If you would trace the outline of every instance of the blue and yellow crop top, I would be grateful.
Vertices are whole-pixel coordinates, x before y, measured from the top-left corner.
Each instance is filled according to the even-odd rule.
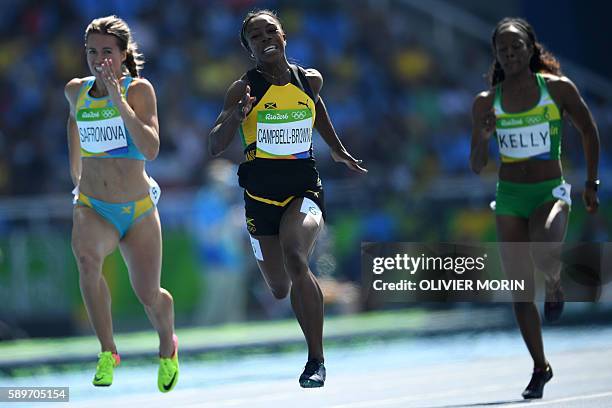
[[[95,77],[86,77],[78,95],[76,106],[76,121],[78,126],[82,157],[107,158],[125,158],[139,160],[146,160],[144,156],[133,142],[131,137],[120,115],[118,108],[114,106],[109,96],[98,98],[92,97],[89,93],[95,81]],[[121,93],[127,99],[128,90],[133,78],[127,75],[121,82]]]

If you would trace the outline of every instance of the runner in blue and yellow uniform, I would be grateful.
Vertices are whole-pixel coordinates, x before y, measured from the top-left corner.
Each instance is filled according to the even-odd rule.
[[[309,268],[308,259],[325,219],[323,192],[312,151],[312,129],[316,128],[330,148],[333,159],[360,173],[366,172],[344,147],[335,133],[322,99],[319,94],[323,81],[319,71],[288,64],[285,54],[286,37],[276,13],[267,10],[248,13],[243,23],[240,35],[242,44],[256,62],[256,66],[228,88],[223,109],[209,135],[210,152],[216,156],[225,151],[239,130],[243,142],[245,158],[239,169],[239,183],[244,189],[247,228],[249,232],[254,253],[263,276],[275,297],[281,299],[290,292],[292,306],[308,344],[308,362],[298,381],[303,388],[324,386],[325,373],[322,338],[323,322],[323,297],[317,281]]]
[[[88,65],[93,76],[73,79],[65,86],[65,94],[70,106],[68,125],[68,136],[71,175],[75,188],[72,240],[72,245],[79,271],[81,292],[92,325],[102,347],[93,381],[94,386],[111,386],[113,379],[113,370],[120,362],[113,336],[109,289],[102,273],[102,267],[105,257],[119,247],[128,267],[131,283],[149,318],[159,335],[160,343],[159,354],[158,387],[161,392],[168,392],[175,386],[178,376],[177,338],[174,332],[173,299],[169,292],[160,287],[161,265],[161,226],[156,206],[160,193],[159,186],[145,173],[145,161],[155,159],[159,149],[159,131],[155,91],[148,81],[139,77],[142,61],[127,25],[123,20],[114,15],[93,20],[86,29],[85,44]]]
[[[495,207],[498,237],[504,269],[511,278],[524,280],[533,292],[535,267],[544,272],[546,283],[545,318],[551,322],[559,319],[563,306],[563,293],[560,284],[560,261],[551,260],[546,251],[536,250],[524,254],[526,246],[502,244],[512,242],[539,242],[538,248],[558,249],[565,236],[571,202],[570,187],[563,179],[560,160],[563,116],[567,114],[582,136],[587,166],[587,175],[583,197],[588,213],[596,213],[598,206],[597,189],[599,184],[598,175],[599,140],[596,126],[588,109],[574,84],[566,77],[562,76],[558,61],[538,43],[533,29],[526,21],[516,18],[506,18],[498,23],[492,35],[492,45],[495,60],[490,73],[491,89],[478,95],[473,104],[473,127],[470,163],[474,172],[479,173],[488,162],[488,146],[491,136],[495,133],[501,157]],[[531,301],[517,301],[513,304],[517,321],[534,363],[533,377],[522,394],[525,399],[542,398],[544,385],[552,378],[552,370],[545,357],[539,315],[533,299],[533,293],[529,293]]]

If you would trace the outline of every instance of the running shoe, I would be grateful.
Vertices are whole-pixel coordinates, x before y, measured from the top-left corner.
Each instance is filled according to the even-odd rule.
[[[96,368],[96,373],[92,382],[94,386],[111,386],[113,379],[113,372],[114,368],[120,364],[120,356],[117,354],[109,351],[105,351],[98,354],[98,362]]]
[[[547,290],[546,300],[544,306],[544,317],[547,322],[555,322],[559,320],[563,311],[564,307],[564,294],[562,289],[560,285],[549,295]]]
[[[179,373],[178,350],[178,339],[175,333],[173,336],[174,351],[171,357],[165,358],[160,356],[160,362],[158,372],[158,388],[162,393],[166,393],[172,390],[175,386],[178,380]]]
[[[526,388],[523,392],[522,395],[524,399],[538,399],[542,398],[543,394],[543,390],[545,385],[553,376],[553,372],[551,367],[548,363],[545,369],[540,369],[538,368],[534,369],[531,380]]]
[[[323,363],[316,360],[309,360],[306,364],[305,368],[299,379],[299,383],[302,388],[312,388],[323,387],[326,377],[326,370]]]

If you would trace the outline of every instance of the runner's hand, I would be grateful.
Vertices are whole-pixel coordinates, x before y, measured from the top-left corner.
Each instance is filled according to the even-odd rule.
[[[597,212],[599,205],[599,200],[597,195],[597,191],[592,188],[586,187],[583,193],[583,201],[585,205],[586,209],[588,213],[593,214]]]
[[[368,172],[368,170],[360,166],[363,160],[358,160],[353,157],[343,148],[339,150],[331,150],[331,155],[334,161],[344,163],[348,168],[361,174],[364,174]]]
[[[480,132],[482,139],[486,140],[490,139],[491,135],[494,133],[496,126],[496,119],[495,112],[493,108],[483,114],[477,124],[478,124]]]
[[[246,84],[245,93],[241,100],[237,103],[234,113],[235,117],[241,122],[243,121],[251,110],[253,105],[257,98],[250,96],[250,86]]]
[[[102,69],[101,76],[102,81],[106,88],[109,94],[110,98],[116,106],[121,102],[121,87],[119,82],[119,78],[112,72],[110,60],[105,58],[101,65]]]

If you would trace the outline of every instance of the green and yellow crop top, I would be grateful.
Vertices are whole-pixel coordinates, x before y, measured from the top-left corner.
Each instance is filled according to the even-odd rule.
[[[559,160],[561,151],[561,132],[562,126],[560,109],[549,94],[545,79],[541,74],[536,74],[540,94],[540,98],[536,106],[526,111],[518,113],[505,113],[502,107],[502,96],[501,85],[498,85],[495,92],[494,107],[496,118],[496,137],[498,144],[502,163],[516,162],[533,159],[548,160]]]
[[[146,160],[144,156],[133,142],[117,107],[114,106],[109,96],[98,98],[92,97],[89,93],[95,81],[95,77],[86,77],[79,92],[76,105],[76,121],[78,126],[82,157],[107,158],[125,158],[139,160]],[[127,99],[128,90],[133,78],[127,75],[121,82],[122,95]]]
[[[258,70],[254,69],[247,72],[247,80],[251,88],[251,95],[257,98],[256,103],[239,128],[247,162],[255,158],[270,159],[305,159],[312,158],[312,132],[316,116],[314,97],[303,70],[296,66],[291,66],[291,82],[282,86],[270,84]]]

